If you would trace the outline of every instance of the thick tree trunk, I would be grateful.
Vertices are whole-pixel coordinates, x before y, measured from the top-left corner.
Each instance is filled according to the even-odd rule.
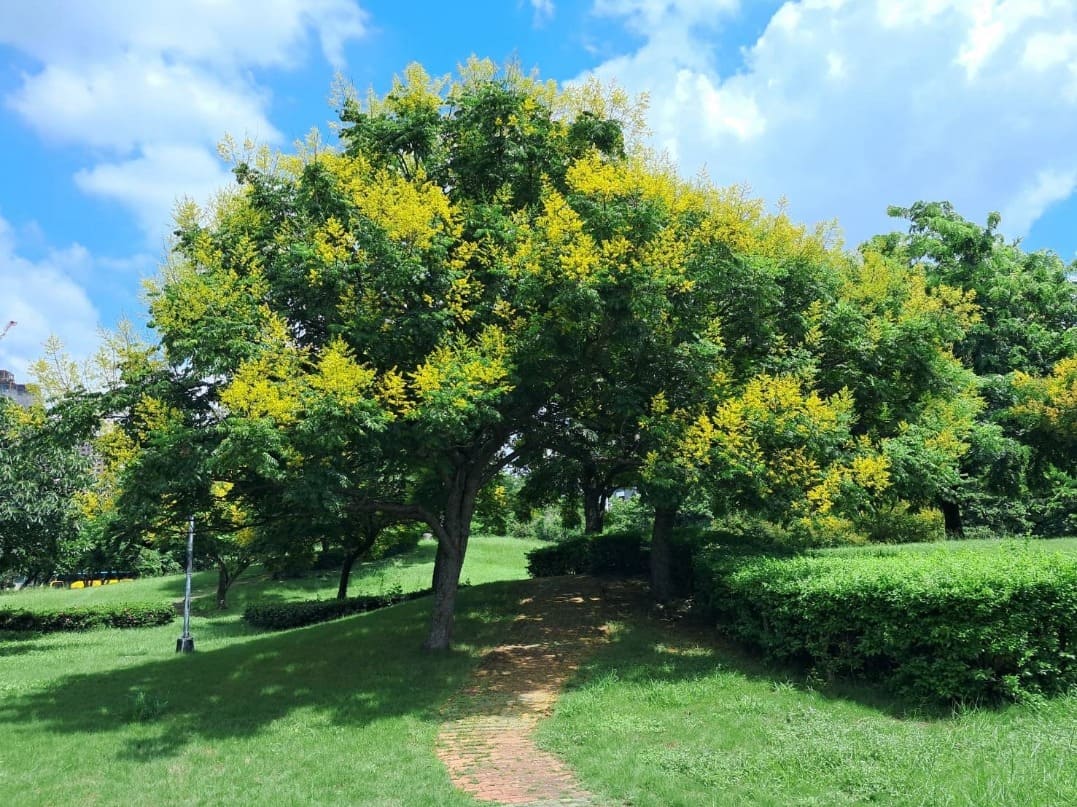
[[[433,577],[434,601],[430,630],[422,649],[429,651],[444,651],[450,648],[453,634],[456,598],[463,561],[463,554],[455,552],[443,543],[439,541]]]
[[[346,599],[347,595],[350,577],[354,564],[363,550],[360,548],[347,553],[344,558],[341,568],[337,594],[337,599]]]
[[[939,505],[944,517],[944,523],[947,536],[958,538],[963,538],[964,534],[960,506],[955,502],[944,500],[940,500]]]
[[[459,468],[453,476],[446,497],[446,506],[440,523],[433,526],[438,539],[438,545],[432,582],[434,603],[429,634],[423,645],[424,650],[435,652],[445,651],[450,648],[453,634],[456,597],[470,532],[471,521],[481,481],[475,468]]]
[[[672,532],[677,511],[675,508],[656,508],[653,525],[650,563],[652,596],[660,602],[667,602],[674,594],[672,577],[671,548]]]
[[[598,487],[584,485],[583,490],[583,495],[585,522],[585,533],[592,534],[597,534],[602,532],[604,524],[606,496],[604,490]]]

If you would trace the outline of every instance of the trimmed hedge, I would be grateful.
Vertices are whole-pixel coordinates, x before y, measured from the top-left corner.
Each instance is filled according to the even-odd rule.
[[[895,550],[825,553],[786,558],[739,555],[714,547],[697,555],[697,597],[729,635],[758,647],[775,660],[804,663],[827,676],[849,676],[885,683],[902,695],[923,701],[988,702],[1059,693],[1077,685],[1077,558],[1023,544],[1005,543],[992,550],[953,549],[913,552]]]
[[[242,618],[253,626],[270,630],[280,630],[305,626],[327,621],[352,614],[368,612],[401,602],[429,595],[433,589],[426,589],[405,594],[399,593],[376,596],[361,596],[340,600],[313,600],[278,603],[252,603],[247,606]]]
[[[649,548],[643,538],[637,533],[626,532],[600,535],[596,537],[586,536],[575,537],[552,545],[535,549],[527,553],[527,569],[531,577],[541,577],[571,574],[607,574],[630,575],[646,573],[649,567]]]
[[[115,603],[111,604],[49,611],[11,610],[0,610],[0,630],[48,633],[66,631],[80,631],[103,627],[122,628],[132,628],[158,626],[170,623],[176,616],[174,607],[170,604],[137,604]]]

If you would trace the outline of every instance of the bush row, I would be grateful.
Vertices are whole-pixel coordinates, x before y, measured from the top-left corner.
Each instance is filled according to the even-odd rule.
[[[649,549],[641,534],[630,532],[604,534],[596,537],[582,536],[571,538],[552,545],[538,548],[527,553],[528,573],[533,577],[544,577],[571,574],[608,574],[631,575],[646,573],[649,562]]]
[[[135,604],[115,603],[50,611],[10,610],[0,610],[0,630],[11,631],[26,631],[46,633],[65,631],[78,631],[104,627],[131,628],[157,626],[170,623],[176,615],[172,604]]]
[[[392,593],[384,595],[360,596],[345,599],[300,601],[296,602],[272,603],[266,602],[248,604],[243,615],[244,620],[255,627],[271,630],[280,630],[310,625],[353,614],[366,612],[431,594],[431,588],[408,593]]]
[[[696,558],[697,598],[716,618],[720,628],[779,661],[805,663],[826,677],[845,675],[883,683],[904,696],[923,701],[989,702],[1062,692],[1077,684],[1077,559],[1027,544],[1005,543],[993,550],[945,549],[918,552],[883,550],[776,557],[731,552],[719,546],[702,551]]]

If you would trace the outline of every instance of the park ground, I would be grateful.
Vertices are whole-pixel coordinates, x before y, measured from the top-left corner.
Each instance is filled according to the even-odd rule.
[[[179,623],[157,628],[0,637],[0,793],[17,795],[18,804],[230,804],[465,805],[492,798],[507,803],[674,805],[1069,805],[1077,803],[1077,694],[1001,707],[927,710],[889,698],[885,692],[814,680],[797,671],[770,667],[717,638],[709,625],[653,610],[640,589],[585,578],[527,581],[524,557],[534,542],[476,536],[464,570],[455,649],[447,655],[425,655],[419,649],[427,626],[428,604],[423,598],[371,613],[281,633],[259,632],[241,620],[245,602],[333,596],[334,574],[277,582],[256,571],[236,584],[226,613],[212,609],[212,574],[196,576],[195,654],[174,655]],[[483,790],[490,762],[460,753],[460,721],[488,719],[535,758],[548,760],[546,791]],[[30,592],[0,597],[0,607],[47,607],[74,599],[177,600],[183,579],[171,576],[81,592]],[[412,555],[363,566],[354,576],[353,593],[375,594],[428,586],[434,547],[424,542]]]

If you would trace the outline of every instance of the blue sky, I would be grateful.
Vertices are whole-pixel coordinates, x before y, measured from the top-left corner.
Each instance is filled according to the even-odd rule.
[[[950,199],[966,217],[983,222],[991,209],[1003,212],[1003,231],[1031,248],[1051,248],[1070,261],[1077,253],[1077,4],[1066,0],[514,0],[457,3],[404,3],[381,0],[295,0],[158,2],[41,0],[0,4],[0,324],[12,318],[20,323],[0,344],[0,365],[22,375],[50,333],[57,333],[75,356],[93,352],[98,326],[112,327],[121,315],[142,322],[141,279],[153,275],[166,254],[170,211],[177,197],[204,198],[229,177],[213,146],[227,132],[285,148],[315,125],[325,130],[334,116],[327,99],[337,71],[359,88],[383,89],[408,62],[421,61],[432,74],[448,72],[472,54],[535,68],[545,77],[569,82],[591,73],[648,96],[653,144],[674,156],[685,175],[705,170],[719,184],[745,183],[771,204],[785,197],[791,215],[804,222],[838,219],[849,244],[901,225],[885,217],[886,206],[924,199]]]

